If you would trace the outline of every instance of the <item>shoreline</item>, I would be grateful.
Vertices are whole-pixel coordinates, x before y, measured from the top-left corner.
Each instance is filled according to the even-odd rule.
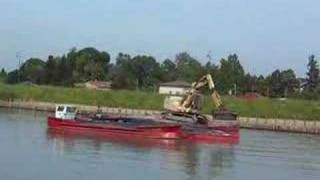
[[[284,119],[270,119],[255,117],[239,117],[240,127],[245,129],[266,130],[274,131],[279,132],[292,132],[297,133],[316,134],[320,134],[320,121],[314,120],[306,120]],[[52,112],[54,112],[56,103],[43,102],[27,101],[6,101],[0,100],[0,107],[3,108],[21,109],[30,110]],[[146,116],[159,115],[162,111],[139,109],[118,108],[104,107],[100,107],[100,110],[104,113],[110,113],[127,115],[138,116]],[[96,112],[98,108],[97,106],[74,104],[78,107],[79,111],[85,113]]]

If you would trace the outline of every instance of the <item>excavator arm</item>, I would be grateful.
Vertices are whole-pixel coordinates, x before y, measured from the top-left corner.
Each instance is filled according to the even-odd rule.
[[[208,74],[198,79],[200,80],[193,83],[192,82],[192,87],[188,93],[187,93],[186,97],[182,99],[180,103],[180,107],[178,107],[179,111],[183,112],[187,112],[187,113],[191,112],[195,110],[200,106],[199,103],[198,99],[201,93],[200,92],[203,88],[207,86],[209,88],[211,95],[213,101],[217,109],[220,109],[222,106],[222,101],[220,96],[218,92],[216,91],[214,81],[213,83],[212,76],[209,74]]]

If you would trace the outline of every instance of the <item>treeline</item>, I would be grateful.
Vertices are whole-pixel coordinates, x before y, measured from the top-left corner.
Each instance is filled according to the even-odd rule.
[[[197,80],[204,74],[209,73],[213,75],[217,88],[221,94],[241,94],[247,92],[255,92],[265,96],[276,97],[292,97],[319,98],[320,94],[320,84],[319,69],[315,55],[310,55],[307,70],[307,79],[297,78],[295,72],[291,69],[281,71],[277,69],[268,76],[254,75],[245,72],[240,62],[239,57],[235,54],[231,54],[225,58],[222,58],[218,64],[209,61],[205,64],[201,64],[197,59],[185,52],[180,53],[176,55],[175,59],[166,59],[162,62],[157,61],[154,56],[142,55],[130,56],[129,54],[119,53],[116,59],[115,63],[111,63],[109,53],[89,47],[78,50],[74,48],[67,53],[61,56],[48,56],[48,60],[44,60],[37,58],[31,58],[25,61],[19,68],[8,73],[1,69],[0,78],[6,82],[12,84],[23,82],[29,82],[39,84],[66,86],[72,86],[76,83],[92,80],[101,80],[112,81],[112,88],[117,89],[131,89],[154,90],[163,82],[179,80],[190,82]]]

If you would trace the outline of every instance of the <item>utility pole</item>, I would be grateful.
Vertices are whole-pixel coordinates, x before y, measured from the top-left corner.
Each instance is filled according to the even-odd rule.
[[[16,57],[18,61],[18,66],[17,71],[18,69],[17,73],[18,72],[17,82],[20,82],[21,80],[21,76],[20,72],[21,66],[22,52],[23,51],[19,51],[17,52],[16,53]]]
[[[236,62],[232,61],[232,72],[234,83],[234,95],[237,96],[237,83],[236,85],[237,81],[235,78],[235,63]]]
[[[212,53],[210,49],[206,57],[210,60],[209,61],[210,63],[213,59],[212,58]]]

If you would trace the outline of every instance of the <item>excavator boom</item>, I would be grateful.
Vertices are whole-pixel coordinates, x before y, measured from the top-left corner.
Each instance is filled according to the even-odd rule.
[[[219,94],[215,89],[215,85],[210,74],[207,74],[199,79],[199,80],[193,83],[191,89],[187,92],[185,96],[181,98],[178,97],[167,97],[165,103],[165,109],[171,111],[175,112],[190,113],[199,113],[199,112],[201,108],[201,101],[200,99],[202,95],[201,90],[206,87],[210,90],[210,93],[213,101],[217,109],[218,109],[222,106],[222,102],[221,98]]]
[[[184,97],[178,96],[167,96],[164,103],[164,107],[167,111],[163,114],[163,118],[166,119],[182,122],[180,121],[185,121],[189,122],[191,121],[196,122],[202,124],[207,124],[208,120],[206,116],[200,113],[201,107],[201,90],[206,87],[209,89],[212,101],[214,102],[217,111],[212,113],[214,119],[236,120],[237,116],[236,114],[229,111],[225,109],[221,98],[219,94],[215,88],[215,85],[212,77],[209,73],[199,79],[199,80],[193,83],[191,88]]]

